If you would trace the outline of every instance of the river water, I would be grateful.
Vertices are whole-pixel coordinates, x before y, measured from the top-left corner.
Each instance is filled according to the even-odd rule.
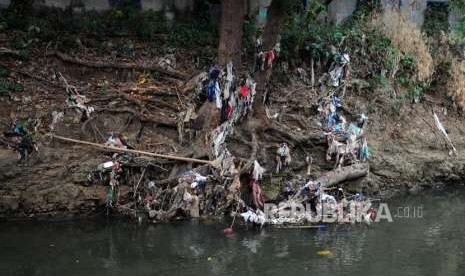
[[[335,225],[317,229],[267,229],[260,230],[237,228],[232,236],[225,236],[222,232],[225,222],[182,222],[158,225],[141,225],[119,222],[23,223],[0,223],[0,275],[80,275],[84,276],[127,275],[275,275],[283,276],[304,275],[465,275],[465,189],[451,191],[436,190],[417,196],[404,197],[388,202],[394,222],[380,222],[368,227],[364,225]],[[322,255],[321,250],[330,251]]]

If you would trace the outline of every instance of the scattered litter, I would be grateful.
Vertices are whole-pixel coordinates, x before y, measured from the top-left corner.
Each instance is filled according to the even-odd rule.
[[[350,57],[347,53],[340,55],[336,55],[336,60],[331,66],[332,69],[329,70],[329,85],[332,87],[338,87],[346,82],[347,79],[349,74],[349,68],[348,66],[350,62]]]
[[[149,181],[148,183],[148,187],[149,189],[153,189],[157,186],[156,185],[154,181]]]
[[[227,235],[229,235],[233,234],[233,229],[230,227],[223,229],[223,233]]]
[[[328,250],[321,250],[316,253],[320,256],[327,256],[332,255],[332,252]]]
[[[253,175],[253,180],[258,180],[262,179],[263,175],[263,174],[265,171],[266,170],[262,167],[260,165],[256,159],[254,162],[253,172],[252,177]]]
[[[176,58],[174,54],[169,54],[163,57],[158,60],[158,65],[163,68],[169,71],[174,71],[176,68]]]
[[[85,105],[90,101],[84,96],[82,95],[72,95],[68,97],[67,102],[68,106],[76,108],[81,111],[82,115],[82,120],[86,120],[90,118],[92,113],[96,110],[93,107]]]
[[[279,173],[282,168],[286,166],[289,166],[292,160],[290,152],[290,148],[288,147],[287,143],[281,143],[279,147],[278,147],[276,159],[277,163],[276,169],[276,173]]]
[[[265,224],[266,220],[265,213],[258,209],[255,212],[250,209],[247,212],[243,213],[241,213],[241,217],[243,218],[246,223],[249,222],[262,226]]]
[[[119,137],[121,136],[114,134],[116,133],[111,133],[111,134],[107,140],[105,144],[106,146],[110,146],[125,149],[129,148],[128,147],[126,142]]]
[[[264,198],[263,196],[261,187],[257,180],[251,180],[250,183],[251,188],[252,192],[252,196],[253,202],[256,208],[263,208],[264,206]]]
[[[436,113],[434,112],[433,111],[433,115],[435,122],[435,124],[438,129],[444,135],[445,139],[450,147],[449,156],[457,156],[457,151],[450,138],[447,132],[442,124],[439,119]]]
[[[52,121],[50,125],[49,124],[50,131],[54,132],[53,131],[55,130],[56,124],[62,120],[64,116],[64,114],[63,112],[53,111],[52,114]]]

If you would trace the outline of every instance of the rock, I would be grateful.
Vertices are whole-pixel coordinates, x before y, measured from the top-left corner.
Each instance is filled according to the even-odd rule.
[[[415,185],[408,190],[409,193],[413,195],[416,195],[423,189],[418,185],[419,184]]]
[[[0,150],[0,180],[6,180],[4,179],[12,178],[19,174],[21,169],[17,166],[18,157],[17,153],[11,150],[1,149]]]

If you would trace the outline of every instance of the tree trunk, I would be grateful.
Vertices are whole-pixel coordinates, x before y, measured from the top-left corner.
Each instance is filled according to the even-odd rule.
[[[267,19],[262,38],[263,40],[263,48],[265,51],[272,50],[278,41],[278,40],[286,14],[281,5],[276,4],[276,1],[273,1],[269,9]],[[265,109],[263,104],[266,91],[266,85],[270,78],[273,70],[269,68],[264,71],[258,71],[255,77],[257,83],[256,96],[254,102],[253,108],[254,112],[254,117],[263,121],[267,120]]]
[[[353,180],[363,177],[367,175],[369,171],[369,167],[368,163],[359,163],[353,165],[336,169],[327,173],[320,177],[317,181],[321,182],[322,187],[328,187],[336,185],[342,182]]]
[[[220,38],[218,52],[218,63],[221,67],[225,66],[227,62],[232,61],[235,66],[239,66],[241,62],[241,49],[244,17],[246,9],[245,8],[245,0],[222,0],[222,12],[220,26]]]

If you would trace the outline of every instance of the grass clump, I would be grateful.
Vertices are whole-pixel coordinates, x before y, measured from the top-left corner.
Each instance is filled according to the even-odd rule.
[[[457,107],[464,111],[465,111],[465,61],[463,60],[454,59],[451,63],[450,68],[450,75],[449,79],[447,83],[447,96],[451,97]]]
[[[432,58],[424,36],[419,28],[417,28],[415,24],[407,20],[399,13],[387,11],[373,21],[374,25],[380,28],[389,39],[392,45],[399,49],[402,53],[414,56],[416,72],[416,80],[420,82],[428,82],[432,75],[434,68],[434,63]]]

